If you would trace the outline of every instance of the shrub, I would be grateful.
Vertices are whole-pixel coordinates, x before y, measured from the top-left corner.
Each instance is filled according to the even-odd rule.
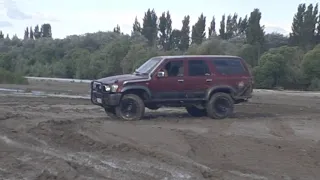
[[[28,83],[27,79],[23,77],[23,76],[19,74],[13,73],[2,68],[0,68],[0,83],[3,84],[28,84]]]

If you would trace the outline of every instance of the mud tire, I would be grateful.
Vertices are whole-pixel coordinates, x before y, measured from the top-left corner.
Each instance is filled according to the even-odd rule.
[[[207,112],[208,117],[215,119],[223,119],[228,117],[233,114],[234,106],[234,102],[230,95],[226,93],[220,92],[219,92],[212,95],[206,106]]]
[[[115,108],[116,115],[121,119],[126,121],[130,121],[139,120],[144,116],[145,110],[145,106],[143,100],[138,96],[134,94],[127,94],[122,97],[122,98],[119,105]],[[134,109],[128,110],[127,106],[131,106]],[[125,108],[127,107],[128,113],[124,112],[124,108]],[[132,112],[129,112],[130,111]]]

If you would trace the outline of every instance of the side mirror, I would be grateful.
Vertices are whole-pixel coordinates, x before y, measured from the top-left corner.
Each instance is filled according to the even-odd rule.
[[[164,77],[165,75],[166,74],[162,71],[160,71],[157,73],[157,77]]]

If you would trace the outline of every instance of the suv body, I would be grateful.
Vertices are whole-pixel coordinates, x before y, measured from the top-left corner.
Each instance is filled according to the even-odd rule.
[[[213,118],[227,118],[233,111],[233,104],[236,104],[247,101],[252,96],[253,80],[251,73],[247,65],[243,59],[237,56],[215,55],[185,55],[181,56],[160,56],[151,58],[142,65],[132,74],[112,76],[96,80],[91,82],[91,99],[92,103],[103,107],[108,115],[121,118],[127,120],[134,120],[139,119],[143,116],[145,107],[152,109],[157,109],[162,106],[181,106],[186,107],[189,114],[193,116],[200,116],[207,115]]]

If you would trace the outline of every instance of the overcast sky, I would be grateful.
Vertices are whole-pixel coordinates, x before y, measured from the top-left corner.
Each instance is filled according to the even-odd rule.
[[[77,34],[82,34],[88,32],[104,31],[111,30],[119,23],[122,31],[126,33],[130,33],[136,15],[141,22],[145,11],[149,8],[154,8],[159,17],[163,11],[169,10],[171,14],[173,23],[173,28],[181,28],[183,16],[187,15],[191,15],[191,24],[194,24],[200,14],[203,13],[207,18],[207,27],[209,24],[213,15],[216,17],[217,31],[219,26],[219,22],[223,14],[232,14],[236,11],[240,17],[249,14],[255,8],[259,8],[262,13],[262,18],[261,23],[266,26],[267,31],[274,30],[278,30],[281,32],[286,33],[290,31],[293,16],[296,12],[299,3],[316,3],[316,0],[269,0],[265,1],[251,0],[198,0],[194,1],[178,0],[164,0],[160,1],[140,0],[92,0],[88,1],[84,0],[0,0],[0,28],[5,34],[9,33],[10,35],[17,34],[20,38],[23,37],[23,33],[26,26],[34,26],[37,24],[50,23],[52,26],[53,38],[62,38],[68,35]]]

